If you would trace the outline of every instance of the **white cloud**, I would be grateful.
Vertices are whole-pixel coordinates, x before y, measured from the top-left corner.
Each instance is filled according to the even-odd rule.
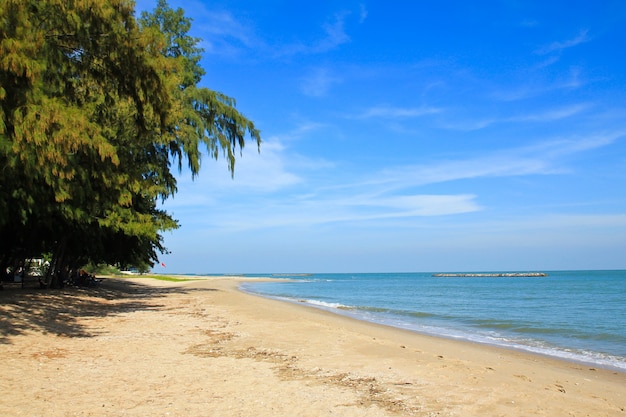
[[[575,138],[557,139],[530,146],[499,151],[464,159],[439,161],[423,164],[382,168],[367,175],[342,171],[330,161],[313,161],[292,153],[283,143],[289,135],[284,135],[282,140],[276,137],[263,143],[261,154],[247,150],[237,163],[235,180],[231,179],[224,165],[211,162],[207,173],[204,169],[198,181],[185,183],[183,199],[175,199],[167,205],[177,215],[190,216],[183,223],[199,229],[240,231],[279,228],[297,229],[329,224],[337,225],[378,224],[393,220],[412,222],[419,217],[455,216],[481,211],[480,196],[472,193],[420,193],[418,188],[427,185],[461,180],[533,175],[548,175],[567,172],[561,158],[611,144],[623,136],[622,131]],[[295,129],[293,135],[316,128],[306,125],[301,129]],[[315,176],[320,172],[325,173],[319,179]]]
[[[354,117],[359,119],[380,118],[411,118],[434,114],[441,112],[442,110],[438,108],[425,106],[417,107],[396,107],[383,105],[370,108],[359,114]]]
[[[303,180],[298,175],[288,170],[286,164],[289,159],[284,153],[284,147],[280,142],[269,140],[262,143],[261,152],[257,154],[256,147],[246,147],[236,160],[234,178],[228,170],[226,161],[223,157],[215,161],[204,154],[200,174],[193,180],[186,170],[178,176],[178,193],[164,205],[170,208],[184,209],[188,208],[192,210],[200,206],[217,206],[225,196],[248,195],[263,195],[296,185]]]
[[[609,145],[626,136],[626,132],[617,131],[615,132],[563,139],[556,139],[525,147],[493,152],[472,158],[442,161],[427,164],[387,168],[376,178],[371,180],[372,183],[383,183],[392,188],[403,188],[468,179],[495,177],[502,177],[532,175],[549,175],[566,172],[567,168],[563,166],[560,158]]]
[[[260,153],[256,153],[256,148],[252,151],[247,148],[237,160],[235,167],[234,179],[231,181],[229,175],[225,169],[222,169],[224,181],[219,181],[218,184],[222,189],[226,187],[229,190],[243,189],[259,193],[267,193],[282,189],[303,181],[299,176],[289,171],[286,165],[287,160],[284,153],[284,146],[278,141],[270,139],[262,144]],[[215,177],[210,178],[213,181]]]
[[[221,11],[219,12],[207,12],[203,15],[203,19],[199,24],[199,28],[210,38],[225,38],[234,40],[244,45],[249,46],[253,45],[253,36],[248,26],[245,25],[237,20],[230,12]]]
[[[335,49],[351,41],[351,39],[347,32],[346,27],[349,17],[353,14],[349,11],[342,11],[334,14],[322,25],[321,29],[323,34],[316,40],[309,42],[301,41],[289,44],[279,45],[273,45],[269,51],[272,55],[280,57],[288,56],[321,54]],[[366,14],[362,8],[359,17],[359,24],[365,18]]]
[[[555,63],[560,59],[556,56],[551,57],[532,68],[524,78],[532,80],[528,82],[517,83],[515,87],[510,89],[501,89],[492,93],[490,96],[496,100],[508,102],[525,100],[543,96],[551,95],[555,92],[573,90],[580,88],[589,82],[582,76],[583,71],[579,67],[573,66],[553,80],[549,82],[541,82],[542,76],[542,72],[544,68]]]
[[[573,154],[595,149],[610,145],[626,136],[626,131],[613,131],[593,134],[589,134],[584,136],[550,142],[546,144],[545,148],[549,156],[555,157]]]
[[[566,49],[571,48],[580,44],[587,42],[591,40],[588,35],[588,30],[581,30],[577,36],[571,39],[563,41],[559,41],[553,42],[538,49],[536,51],[537,54],[543,55],[555,52],[560,52]]]
[[[515,116],[505,119],[506,122],[519,122],[521,121],[526,122],[530,121],[535,122],[547,122],[572,117],[581,113],[590,108],[592,104],[586,103],[581,103],[563,107],[550,109],[540,113],[530,113],[525,115]]]
[[[323,26],[326,37],[317,45],[315,49],[321,52],[329,50],[350,41],[350,37],[346,34],[345,25],[346,17],[350,14],[345,12],[334,14],[332,20]]]
[[[463,131],[465,132],[479,130],[486,128],[498,122],[498,120],[494,118],[477,118],[469,120],[456,120],[452,122],[444,122],[440,124],[440,127],[444,129]]]
[[[315,97],[321,97],[326,96],[333,85],[341,82],[341,79],[331,74],[327,68],[318,68],[313,71],[307,76],[302,79],[301,86],[301,90],[305,95]]]
[[[423,216],[437,216],[466,213],[481,210],[475,201],[476,196],[467,194],[457,195],[431,195],[417,194],[415,195],[404,195],[385,197],[379,197],[367,198],[364,200],[351,200],[356,202],[358,207],[370,207],[383,209],[383,212],[373,216],[373,218],[389,218]]]
[[[379,181],[384,181],[391,187],[404,187],[419,186],[460,180],[491,177],[498,177],[528,175],[551,174],[555,173],[555,169],[550,164],[538,157],[504,154],[498,155],[491,155],[472,159],[445,161],[429,164],[391,168],[384,171]]]
[[[308,228],[312,226],[328,224],[351,224],[377,222],[395,219],[405,219],[419,217],[446,216],[473,212],[481,210],[473,195],[413,195],[381,197],[373,195],[327,195],[317,192],[309,195],[291,196],[287,199],[274,199],[254,209],[255,217],[242,216],[237,212],[222,212],[218,223],[212,225],[212,227],[236,231],[273,228]]]
[[[592,103],[580,103],[561,107],[550,108],[539,112],[530,112],[526,114],[522,114],[504,117],[493,117],[477,118],[473,120],[457,120],[453,122],[445,122],[441,124],[442,128],[453,130],[468,131],[480,130],[498,124],[510,123],[529,122],[543,123],[560,120],[576,116],[584,112],[592,107]]]

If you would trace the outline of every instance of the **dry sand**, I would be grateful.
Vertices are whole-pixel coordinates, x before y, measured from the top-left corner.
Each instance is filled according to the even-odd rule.
[[[149,279],[107,279],[96,289],[32,290],[13,289],[0,292],[0,416],[441,416],[626,416],[626,374],[485,346],[435,338],[361,322],[299,305],[260,298],[237,291],[238,279],[213,278],[182,283],[171,283]]]

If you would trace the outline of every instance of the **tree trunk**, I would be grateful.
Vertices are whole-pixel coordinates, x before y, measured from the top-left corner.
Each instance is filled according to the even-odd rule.
[[[58,243],[57,247],[51,261],[50,266],[47,272],[45,281],[46,285],[46,288],[57,288],[59,285],[60,274],[62,273],[63,265],[63,261],[67,244],[67,237],[63,236]]]

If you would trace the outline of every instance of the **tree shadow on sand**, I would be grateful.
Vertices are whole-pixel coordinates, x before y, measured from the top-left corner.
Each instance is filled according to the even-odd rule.
[[[35,289],[8,289],[0,292],[0,344],[11,344],[11,338],[31,332],[46,333],[70,337],[94,337],[94,333],[87,330],[86,326],[80,323],[86,318],[93,318],[112,316],[132,311],[158,310],[164,306],[158,302],[160,298],[173,294],[188,294],[194,292],[216,291],[209,288],[188,288],[179,286],[169,287],[156,287],[122,279],[105,279],[97,288],[80,288],[70,287],[55,290]]]

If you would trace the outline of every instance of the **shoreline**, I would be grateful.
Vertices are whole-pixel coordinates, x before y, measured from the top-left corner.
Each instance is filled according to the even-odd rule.
[[[626,364],[623,357],[590,350],[578,350],[564,346],[552,345],[539,339],[526,343],[521,343],[513,339],[498,338],[494,340],[487,335],[479,333],[474,333],[462,328],[429,326],[425,329],[421,329],[419,325],[396,317],[375,314],[371,315],[358,308],[334,303],[327,303],[319,301],[286,296],[277,296],[255,291],[255,286],[247,286],[245,281],[238,286],[240,290],[248,294],[282,302],[291,303],[321,310],[356,320],[390,327],[423,335],[493,347],[530,354],[590,367],[594,367],[622,373],[626,373]],[[279,281],[281,280],[267,279],[271,281]]]
[[[28,416],[37,415],[57,416],[84,415],[256,416],[327,415],[356,416],[476,416],[563,415],[626,416],[626,374],[590,367],[529,353],[427,335],[350,318],[308,306],[271,299],[237,289],[248,277],[195,277],[187,282],[170,282],[141,278],[106,278],[97,290],[12,292],[0,294],[0,325],[3,357],[2,372],[7,388],[0,403],[2,415]]]
[[[565,357],[547,352],[543,352],[512,343],[507,345],[494,342],[484,341],[467,337],[448,335],[441,333],[422,331],[410,328],[392,324],[381,321],[370,320],[361,317],[355,314],[351,314],[349,309],[320,305],[304,300],[292,299],[285,297],[279,297],[257,293],[238,287],[237,289],[243,293],[249,295],[279,302],[282,302],[313,309],[327,312],[331,314],[374,325],[386,327],[400,331],[404,331],[427,337],[439,338],[456,342],[472,344],[498,349],[517,352],[530,355],[535,355],[549,359],[586,367],[603,369],[611,372],[626,373],[626,369],[612,364],[595,362],[592,360],[579,359],[575,357]]]

